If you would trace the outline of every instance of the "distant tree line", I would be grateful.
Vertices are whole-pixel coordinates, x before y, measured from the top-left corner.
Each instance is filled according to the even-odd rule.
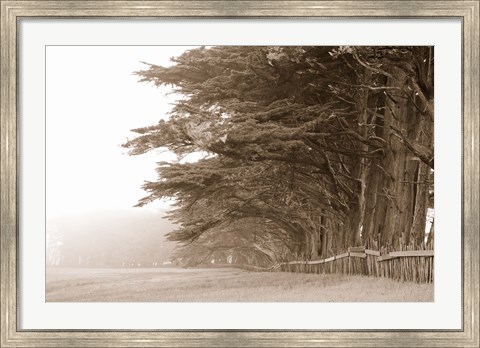
[[[177,256],[190,265],[204,262],[217,253],[234,254],[248,262],[265,265],[279,260],[325,258],[352,246],[397,247],[401,244],[420,244],[433,239],[433,229],[426,235],[427,212],[433,205],[434,52],[432,47],[267,47],[220,46],[208,48],[202,47],[188,51],[173,59],[174,65],[167,67],[149,64],[146,70],[136,72],[142,82],[150,82],[156,86],[171,85],[182,98],[177,102],[168,118],[154,125],[133,130],[139,135],[124,144],[134,156],[156,149],[169,149],[181,158],[200,151],[206,155],[197,162],[178,161],[158,164],[158,180],[143,185],[149,195],[138,202],[139,206],[164,198],[174,198],[176,202],[168,217],[180,227],[168,234],[168,239],[181,243]]]
[[[118,213],[86,214],[53,219],[48,220],[46,247],[46,262],[48,266],[71,267],[160,267],[169,259],[174,248],[174,243],[167,242],[164,237],[165,233],[174,227],[168,223],[158,224],[158,219],[156,213],[145,211],[139,211],[135,213],[128,212]]]

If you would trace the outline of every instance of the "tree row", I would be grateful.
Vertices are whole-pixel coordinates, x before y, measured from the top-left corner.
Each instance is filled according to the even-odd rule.
[[[434,55],[432,47],[269,47],[219,46],[208,48],[202,47],[188,51],[173,60],[173,66],[165,67],[149,64],[145,70],[136,73],[142,82],[152,83],[156,86],[171,85],[180,97],[167,118],[154,125],[133,130],[138,135],[124,144],[133,156],[157,149],[173,151],[180,160],[158,164],[158,180],[144,185],[148,195],[139,202],[139,207],[154,200],[168,198],[175,202],[168,216],[179,227],[168,235],[168,239],[179,242],[178,258],[189,265],[205,262],[216,255],[233,255],[243,262],[265,265],[282,260],[323,258],[357,245],[393,248],[408,244],[420,244],[433,241],[433,222],[430,231],[425,230],[434,195],[433,104]],[[194,162],[181,159],[200,152],[203,158]]]

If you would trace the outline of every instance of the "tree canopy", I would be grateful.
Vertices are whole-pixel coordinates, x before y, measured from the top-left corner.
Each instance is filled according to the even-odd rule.
[[[176,203],[168,217],[180,226],[167,237],[184,245],[178,255],[194,264],[216,253],[235,253],[252,262],[266,264],[282,259],[326,257],[351,246],[361,245],[390,246],[424,242],[427,211],[433,200],[433,66],[433,47],[304,47],[219,46],[208,48],[202,47],[188,51],[173,60],[174,64],[168,68],[148,63],[146,70],[136,72],[142,82],[152,83],[156,86],[170,85],[183,97],[174,107],[168,119],[154,125],[132,130],[139,135],[124,144],[134,156],[156,149],[167,149],[182,157],[199,151],[207,155],[195,163],[177,162],[158,164],[158,180],[143,185],[149,195],[139,202],[139,206],[160,198],[174,198]]]

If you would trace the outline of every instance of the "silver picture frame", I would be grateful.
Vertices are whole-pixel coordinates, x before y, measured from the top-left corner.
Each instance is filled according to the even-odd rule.
[[[0,347],[155,347],[159,346],[178,347],[352,347],[478,347],[480,343],[479,308],[479,232],[480,228],[479,183],[480,172],[479,159],[479,111],[479,5],[479,1],[382,1],[149,1],[5,1],[1,0],[1,194],[0,198],[1,244],[1,336]],[[19,212],[18,199],[18,107],[18,39],[17,30],[18,20],[24,17],[62,17],[66,19],[83,17],[147,17],[220,18],[325,17],[340,18],[460,18],[462,22],[462,53],[463,152],[462,243],[463,247],[462,268],[463,292],[462,296],[463,324],[461,330],[404,330],[333,331],[297,330],[276,331],[256,330],[147,331],[109,330],[18,330],[18,216]]]

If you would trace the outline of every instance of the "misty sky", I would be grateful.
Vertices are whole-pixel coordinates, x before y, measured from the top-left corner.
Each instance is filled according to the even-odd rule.
[[[151,125],[166,117],[175,96],[165,96],[168,88],[158,89],[151,84],[139,83],[133,72],[148,67],[140,61],[162,65],[171,65],[169,59],[192,47],[175,46],[48,46],[46,55],[47,68],[46,91],[46,213],[47,219],[72,215],[89,214],[104,210],[159,209],[167,207],[167,203],[157,202],[143,208],[131,208],[136,202],[147,194],[140,188],[144,180],[156,180],[155,162],[174,158],[172,154],[151,153],[140,156],[128,156],[120,145],[133,136],[130,129]]]

